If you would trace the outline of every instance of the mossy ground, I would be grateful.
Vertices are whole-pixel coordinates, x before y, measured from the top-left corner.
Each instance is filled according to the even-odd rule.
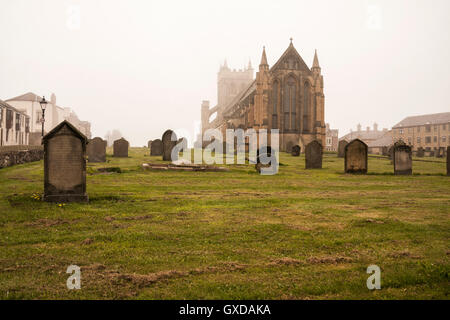
[[[160,157],[150,157],[146,148],[131,148],[129,158],[119,159],[108,157],[108,163],[88,165],[88,184],[89,204],[53,204],[40,201],[43,190],[43,162],[36,162],[0,170],[0,299],[327,299],[449,299],[450,178],[446,176],[444,160],[414,161],[414,176],[393,176],[390,161],[379,157],[369,157],[369,175],[343,175],[343,161],[334,154],[325,154],[322,170],[304,170],[304,156],[296,157],[280,153],[280,172],[273,176],[259,176],[252,165],[229,165],[229,172],[142,171],[140,165],[145,162],[161,162]],[[376,263],[381,269],[381,290],[369,291],[366,286],[366,267]],[[81,266],[82,290],[68,290],[66,268],[73,264]],[[104,166],[121,167],[122,173],[98,174],[97,169]]]

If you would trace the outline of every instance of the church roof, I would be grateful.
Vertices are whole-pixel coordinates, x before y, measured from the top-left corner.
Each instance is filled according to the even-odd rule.
[[[6,100],[7,102],[10,101],[41,101],[42,99],[43,98],[31,92],[29,92],[22,95]]]
[[[395,125],[393,128],[409,127],[430,124],[442,124],[450,122],[450,112],[445,112],[447,113],[439,113],[423,115],[407,117]]]
[[[300,69],[309,73],[311,73],[311,71],[302,58],[296,49],[291,41],[290,45],[289,46],[278,60],[270,69],[270,71],[273,71],[277,69],[281,64],[284,59],[290,55],[297,57],[300,63]]]

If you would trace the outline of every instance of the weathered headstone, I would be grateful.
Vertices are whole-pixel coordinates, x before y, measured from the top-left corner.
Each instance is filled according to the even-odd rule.
[[[388,146],[383,146],[382,149],[382,155],[384,156],[388,156],[389,154],[389,150]]]
[[[393,158],[394,166],[394,174],[397,175],[411,175],[412,173],[412,154],[411,147],[407,145],[395,145],[394,148],[394,154]]]
[[[447,176],[450,176],[450,146],[448,146],[447,149]]]
[[[120,139],[113,142],[113,153],[114,157],[128,157],[129,142],[123,138]]]
[[[315,140],[311,142],[305,147],[305,168],[308,169],[313,169],[322,168],[323,147],[322,147],[321,143],[316,140]]]
[[[187,152],[188,146],[188,142],[186,138],[184,137],[183,137],[179,139],[178,138],[177,145],[181,145],[182,146],[178,149],[182,152]]]
[[[153,140],[151,144],[150,153],[151,156],[161,156],[163,151],[162,142],[160,139],[155,139],[157,140]]]
[[[67,121],[63,121],[46,135],[43,137],[44,151],[44,201],[65,203],[68,202],[88,202],[88,197],[86,190],[86,146],[88,142],[87,138],[72,125]]]
[[[339,140],[338,149],[338,157],[339,157],[343,158],[345,155],[345,148],[348,143],[346,140],[341,140],[340,142]]]
[[[425,151],[423,147],[419,147],[417,150],[416,155],[418,157],[424,157]]]
[[[345,148],[345,173],[367,173],[368,169],[368,147],[362,140],[356,139],[349,142]]]
[[[162,137],[163,155],[163,161],[175,161],[179,159],[174,159],[172,156],[172,151],[175,146],[176,146],[177,142],[177,137],[175,133],[171,130],[166,130],[168,131],[165,131]]]
[[[291,154],[293,156],[300,156],[301,151],[301,147],[298,145],[296,145],[292,147]]]
[[[106,151],[107,141],[106,141],[99,137],[95,137],[95,138],[90,140],[88,145],[87,146],[87,150],[88,160],[90,163],[101,162],[106,162]]]
[[[292,142],[290,140],[288,143],[287,141],[286,148],[286,152],[289,152],[287,153],[291,152],[292,154],[292,147],[294,146]]]

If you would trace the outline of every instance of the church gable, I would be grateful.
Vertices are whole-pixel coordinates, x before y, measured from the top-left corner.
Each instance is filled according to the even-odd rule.
[[[281,70],[295,70],[302,71],[309,75],[311,74],[311,71],[306,64],[297,51],[294,47],[292,43],[291,43],[288,48],[270,70],[271,73]]]

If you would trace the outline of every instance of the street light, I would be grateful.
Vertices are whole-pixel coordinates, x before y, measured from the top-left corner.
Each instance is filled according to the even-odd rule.
[[[44,130],[45,116],[45,112],[47,105],[47,100],[46,102],[44,95],[42,99],[40,102],[40,104],[42,112],[42,116],[41,120],[42,126],[42,138],[44,135]]]

